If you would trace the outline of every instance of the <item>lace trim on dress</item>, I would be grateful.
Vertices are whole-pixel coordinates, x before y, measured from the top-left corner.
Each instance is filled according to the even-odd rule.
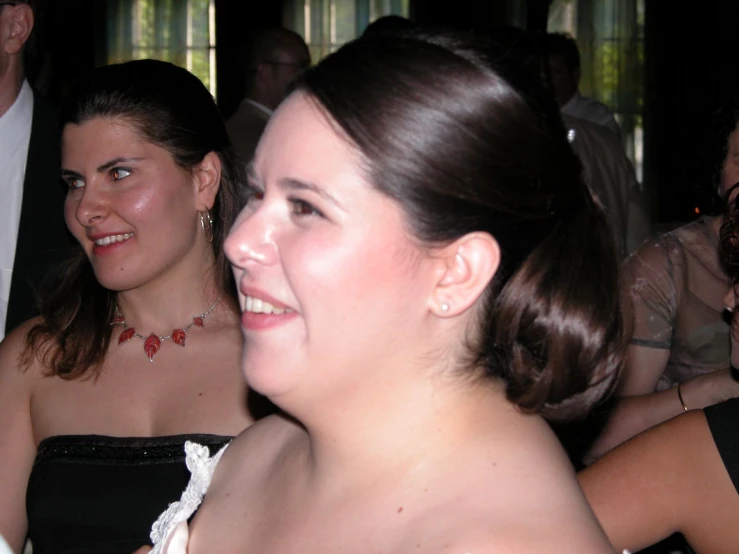
[[[219,461],[228,445],[224,446],[218,453],[211,457],[208,447],[187,440],[185,444],[186,462],[187,467],[191,474],[191,478],[180,500],[170,504],[153,525],[150,535],[154,547],[150,554],[160,554],[180,552],[185,552],[187,541],[187,522],[200,505],[210,484],[212,476]],[[169,549],[170,543],[176,540],[178,544],[176,549]]]

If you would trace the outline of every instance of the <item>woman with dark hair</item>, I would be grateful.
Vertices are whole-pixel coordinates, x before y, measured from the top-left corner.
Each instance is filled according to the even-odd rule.
[[[69,186],[64,210],[68,228],[80,244],[77,253],[41,292],[39,317],[21,326],[0,345],[0,532],[17,552],[29,534],[35,554],[66,551],[129,552],[146,540],[151,520],[179,495],[188,478],[182,447],[188,438],[219,447],[253,421],[246,407],[246,388],[238,370],[242,347],[235,285],[221,245],[239,209],[240,172],[215,103],[204,85],[192,74],[169,63],[147,60],[99,68],[77,86],[62,108],[62,178]]]
[[[613,450],[578,475],[580,482],[592,507],[615,547],[640,550],[676,532],[682,533],[696,553],[734,554],[739,544],[739,527],[735,524],[739,513],[739,435],[736,430],[739,422],[739,399],[735,398],[700,410],[692,410],[646,431]],[[731,364],[739,368],[739,321],[736,316],[739,306],[739,198],[734,194],[735,198],[728,202],[727,214],[720,231],[722,261],[733,284],[722,300],[727,310],[732,313]]]
[[[645,430],[691,409],[699,409],[739,396],[739,385],[732,379],[729,367],[730,325],[724,311],[723,296],[731,283],[719,260],[718,246],[723,215],[707,215],[645,243],[623,262],[623,290],[633,314],[633,329],[622,379],[616,392],[618,399],[601,434],[586,456],[585,462],[590,463],[617,445]],[[713,185],[721,198],[739,179],[739,95],[735,94],[718,112],[713,125],[715,146],[709,149],[718,169]]]
[[[227,238],[225,250],[235,269],[243,313],[241,323],[246,340],[243,369],[248,385],[267,396],[285,412],[254,425],[214,458],[219,461],[205,501],[195,517],[187,549],[190,554],[209,552],[613,552],[579,489],[572,467],[545,419],[564,420],[581,416],[610,391],[618,375],[624,346],[619,304],[617,259],[606,219],[581,180],[579,164],[569,145],[554,101],[538,79],[500,49],[472,37],[410,33],[368,35],[346,45],[301,76],[296,89],[275,114],[261,140],[248,176],[253,195]],[[156,550],[181,551],[188,538],[187,522],[210,478],[214,466],[199,454],[192,487],[155,525]]]

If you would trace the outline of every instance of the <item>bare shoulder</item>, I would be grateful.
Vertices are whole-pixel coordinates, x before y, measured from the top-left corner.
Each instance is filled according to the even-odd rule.
[[[25,322],[16,328],[0,342],[0,383],[9,387],[11,383],[18,384],[24,383],[28,384],[43,374],[43,366],[35,351],[29,350],[30,355],[27,360],[23,360],[27,350],[26,344],[29,331],[40,322],[40,318],[34,318]]]
[[[591,505],[613,544],[620,548],[639,550],[676,531],[681,531],[695,547],[709,545],[696,550],[710,552],[734,552],[732,548],[722,550],[716,545],[727,536],[725,531],[737,528],[731,523],[727,523],[739,505],[739,499],[714,442],[703,411],[694,410],[645,431],[614,449],[579,474],[580,482]],[[726,544],[736,545],[736,537],[732,537]]]
[[[538,527],[532,523],[528,528],[501,529],[497,526],[480,527],[463,538],[450,544],[437,552],[444,554],[485,554],[493,552],[497,554],[570,554],[574,552],[586,552],[590,554],[614,554],[614,549],[604,536],[584,536],[580,533],[573,534],[570,529],[551,529]]]
[[[453,475],[447,476],[451,489],[464,490],[462,495],[447,494],[426,520],[435,522],[428,533],[435,533],[440,546],[439,551],[458,554],[492,552],[510,553],[540,552],[545,553],[574,552],[604,553],[613,552],[604,533],[587,503],[568,459],[554,436],[543,421],[539,426],[501,437],[479,451],[466,454],[469,461],[460,460]]]
[[[42,377],[41,366],[33,357],[28,367],[23,367],[21,360],[28,332],[39,320],[32,320],[18,327],[0,343],[0,423],[0,460],[2,460],[2,472],[0,472],[0,532],[17,551],[21,548],[26,534],[27,526],[25,512],[25,502],[26,486],[36,452],[36,447],[31,412],[31,401],[35,383]]]
[[[280,457],[287,445],[301,436],[305,436],[305,430],[290,419],[280,414],[276,414],[264,418],[247,428],[232,441],[221,459],[210,490],[216,492],[222,484],[227,487],[231,486],[234,480],[242,481],[252,475],[259,475],[273,467],[276,459]]]

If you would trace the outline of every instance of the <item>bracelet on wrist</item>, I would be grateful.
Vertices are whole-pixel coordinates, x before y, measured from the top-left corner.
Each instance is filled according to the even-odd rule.
[[[682,406],[682,407],[685,412],[689,411],[688,408],[685,403],[681,392],[681,387],[682,383],[677,384],[677,392],[678,398]]]

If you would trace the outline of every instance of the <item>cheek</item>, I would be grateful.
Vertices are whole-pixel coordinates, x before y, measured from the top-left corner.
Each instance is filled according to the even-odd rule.
[[[299,302],[309,302],[308,309],[317,303],[321,306],[320,310],[347,322],[375,318],[393,318],[395,313],[406,311],[403,303],[410,299],[409,288],[412,284],[406,259],[393,252],[392,242],[359,241],[344,244],[340,247],[317,243],[297,249],[293,271],[293,279]]]
[[[144,187],[138,190],[132,190],[131,193],[122,205],[129,206],[129,212],[132,218],[138,220],[143,219],[153,212],[163,209],[169,203],[173,208],[174,205],[158,187]]]
[[[152,227],[156,229],[156,236],[168,236],[172,233],[184,233],[184,214],[189,209],[179,190],[164,190],[160,187],[143,187],[138,190],[133,190],[120,199],[118,215],[133,225],[139,228]]]

